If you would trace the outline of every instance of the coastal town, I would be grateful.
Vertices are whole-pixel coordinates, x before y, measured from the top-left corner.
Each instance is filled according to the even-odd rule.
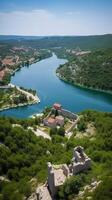
[[[48,57],[46,56],[50,56],[50,52],[46,50],[38,49],[30,47],[18,46],[20,47],[16,46],[12,45],[12,46],[4,44],[0,46],[0,80],[0,85],[3,85],[9,82],[9,77],[12,75],[22,67],[24,66],[28,66],[36,62],[37,62],[42,59]]]
[[[41,60],[41,59],[51,56],[50,51],[42,49],[41,50],[36,48],[29,47],[23,46],[17,46],[8,44],[4,44],[0,46],[0,92],[0,111],[7,110],[13,108],[30,105],[35,104],[40,102],[40,100],[38,96],[36,94],[33,89],[29,89],[21,88],[17,86],[10,83],[11,78],[16,72],[17,71],[21,69],[21,67],[28,66],[32,64]],[[33,91],[33,95],[32,93]]]
[[[25,55],[26,53],[26,56],[29,51],[31,54],[31,50],[28,48],[18,47],[14,47],[11,49],[9,49],[8,53],[4,56],[5,55],[1,56],[0,61],[0,79],[1,85],[3,81],[8,74],[14,74],[16,70],[18,70],[22,65],[26,65],[24,64],[27,63],[25,64],[30,63],[35,60],[34,58],[30,58],[26,61],[24,60],[24,56],[22,59],[22,54]]]

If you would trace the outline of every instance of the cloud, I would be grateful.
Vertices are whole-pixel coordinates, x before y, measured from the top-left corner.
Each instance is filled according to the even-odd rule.
[[[34,35],[44,35],[63,34],[69,32],[68,30],[70,25],[68,24],[67,20],[46,10],[42,10],[34,10],[30,12],[17,11],[13,12],[4,13],[0,13],[0,30],[1,34],[17,34]]]
[[[66,13],[69,15],[80,15],[81,12],[79,11],[70,11]]]
[[[98,23],[98,17],[96,21],[95,17],[91,16],[87,16],[87,12],[85,15],[77,11],[75,12],[69,11],[71,12],[66,13],[62,12],[61,14],[57,13],[53,13],[50,11],[43,9],[34,9],[36,10],[28,11],[22,11],[4,12],[0,12],[0,34],[4,34],[29,35],[80,35],[95,34],[99,34],[102,30],[104,33],[104,28],[103,23],[101,28],[100,24],[101,26],[101,21],[100,18]]]

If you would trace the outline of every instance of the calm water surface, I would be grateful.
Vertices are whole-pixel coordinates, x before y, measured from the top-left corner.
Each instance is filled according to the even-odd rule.
[[[63,59],[58,59],[56,55],[54,55],[51,57],[46,59],[31,65],[32,66],[21,68],[21,70],[17,72],[16,73],[14,77],[13,75],[11,82],[16,85],[25,87],[26,88],[31,88],[36,90],[39,97],[41,101],[41,103],[30,106],[21,107],[15,109],[11,109],[6,111],[1,112],[0,115],[15,116],[15,117],[24,118],[43,111],[43,109],[47,106],[51,106],[54,102],[58,102],[62,104],[65,108],[75,112],[78,112],[87,109],[92,109],[101,111],[105,111],[112,112],[112,95],[80,88],[72,86],[62,81],[57,77],[55,73],[56,69],[60,64],[63,64],[67,61]]]

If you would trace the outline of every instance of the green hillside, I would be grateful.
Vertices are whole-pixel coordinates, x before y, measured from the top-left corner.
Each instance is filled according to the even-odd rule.
[[[8,36],[0,37],[2,38],[0,42],[0,43],[4,45],[5,43],[9,43],[9,45],[21,46],[22,45],[27,47],[38,48],[47,48],[62,47],[71,48],[75,48],[78,46],[82,49],[96,49],[107,48],[111,48],[112,46],[112,34],[106,34],[104,35],[86,36],[51,36],[41,37],[36,39],[36,37],[34,37],[34,39],[30,37],[29,38],[24,36],[24,38],[20,38],[18,41],[18,37],[20,36],[13,38],[13,36],[6,37]]]
[[[112,49],[107,49],[105,50],[100,50],[94,51],[86,55],[80,56],[78,56],[72,55],[69,62],[65,64],[60,66],[57,70],[57,74],[58,73],[60,78],[67,81],[68,82],[75,85],[76,84],[86,87],[96,89],[108,91],[112,91]]]
[[[46,163],[49,161],[54,164],[65,163],[69,164],[72,157],[73,148],[78,145],[83,146],[87,154],[92,160],[92,168],[88,171],[80,174],[72,180],[70,179],[60,190],[58,194],[58,199],[65,200],[72,199],[85,185],[90,184],[92,180],[102,180],[102,186],[93,193],[92,194],[94,199],[95,194],[98,198],[99,192],[103,200],[104,200],[105,194],[107,200],[112,195],[107,186],[109,185],[111,186],[112,177],[110,177],[111,172],[112,168],[110,167],[112,164],[112,153],[111,155],[112,147],[112,114],[102,113],[90,111],[86,111],[82,113],[83,116],[81,121],[79,122],[77,130],[74,130],[74,134],[71,139],[67,139],[61,136],[57,135],[52,135],[52,140],[50,141],[41,137],[37,137],[29,130],[26,128],[29,126],[35,127],[40,121],[36,119],[18,120],[11,118],[0,117],[0,176],[4,177],[4,179],[0,181],[0,200],[22,200],[24,196],[28,197],[38,184],[44,182],[47,177],[47,167]],[[92,135],[83,136],[86,131],[86,127],[91,123],[95,130]],[[73,190],[72,183],[75,183],[77,181],[79,183],[76,190]],[[81,137],[76,137],[77,133],[81,135]],[[101,191],[106,191],[106,194],[103,192]],[[13,124],[19,124],[15,126]],[[50,152],[49,154],[46,152]]]

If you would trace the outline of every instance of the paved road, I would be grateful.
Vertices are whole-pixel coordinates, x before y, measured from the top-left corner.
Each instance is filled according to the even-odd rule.
[[[26,91],[17,86],[14,85],[10,83],[9,86],[13,88],[16,87],[18,91],[19,91],[24,94],[27,95],[28,98],[32,98],[35,102],[39,103],[40,101],[39,97],[34,95],[33,94]]]

